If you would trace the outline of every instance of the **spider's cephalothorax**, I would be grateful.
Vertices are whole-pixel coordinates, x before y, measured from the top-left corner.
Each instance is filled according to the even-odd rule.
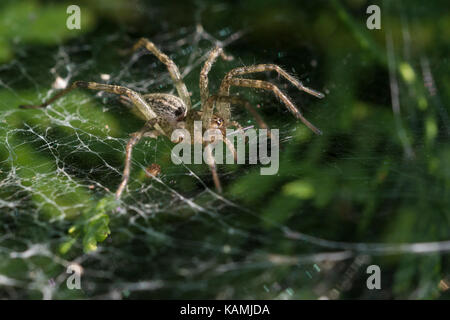
[[[270,82],[239,77],[248,74],[269,71],[275,71],[299,89],[319,98],[323,98],[324,94],[304,86],[301,82],[278,66],[271,64],[263,64],[237,68],[228,72],[222,81],[218,94],[210,95],[208,88],[208,74],[213,64],[220,55],[223,60],[229,60],[233,58],[226,55],[221,47],[217,46],[211,51],[200,73],[200,79],[201,111],[192,110],[191,105],[190,95],[178,69],[174,62],[150,41],[142,37],[134,46],[133,51],[143,47],[153,54],[166,66],[177,91],[178,95],[159,93],[141,94],[122,86],[80,81],[75,82],[40,105],[25,105],[20,108],[44,108],[73,89],[78,88],[83,88],[114,93],[120,95],[123,102],[131,106],[146,122],[145,126],[139,131],[132,134],[126,148],[125,164],[122,181],[116,192],[116,198],[120,198],[129,180],[132,150],[142,137],[155,137],[159,135],[164,135],[170,138],[173,131],[178,128],[184,128],[193,133],[193,122],[201,119],[203,129],[218,129],[224,132],[226,128],[233,127],[239,130],[243,130],[239,123],[231,119],[230,104],[242,104],[254,117],[260,127],[267,129],[267,125],[248,101],[237,96],[229,95],[231,86],[263,89],[272,91],[285,105],[294,116],[299,119],[315,133],[322,134],[319,130],[307,120],[284,93],[276,86]],[[214,161],[211,161],[210,166],[216,188],[220,193],[221,187]],[[223,142],[232,149],[234,148],[223,134]],[[205,145],[212,141],[200,141]],[[213,159],[212,153],[207,156]]]

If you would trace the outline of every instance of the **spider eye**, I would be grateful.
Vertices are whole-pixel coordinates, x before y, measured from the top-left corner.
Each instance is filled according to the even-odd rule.
[[[177,117],[181,116],[184,112],[184,109],[180,107],[175,111],[175,116]]]

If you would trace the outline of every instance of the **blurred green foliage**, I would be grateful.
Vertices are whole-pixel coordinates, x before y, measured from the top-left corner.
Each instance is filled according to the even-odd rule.
[[[101,276],[87,275],[83,280],[93,285],[83,292],[66,290],[63,281],[53,295],[57,298],[95,297],[121,285],[123,298],[316,298],[338,289],[340,298],[449,298],[448,292],[438,288],[440,282],[450,279],[448,253],[421,254],[409,253],[371,255],[370,261],[383,269],[382,291],[376,293],[365,288],[365,265],[347,288],[340,286],[355,256],[367,254],[364,250],[353,250],[354,257],[343,261],[319,261],[321,272],[314,271],[312,263],[302,256],[336,249],[286,237],[286,227],[304,234],[337,242],[391,244],[450,240],[450,157],[448,105],[450,92],[449,29],[450,19],[446,0],[424,4],[420,1],[377,1],[382,8],[382,30],[368,30],[365,26],[367,0],[310,1],[306,2],[254,0],[240,2],[212,1],[175,2],[153,1],[3,1],[0,5],[0,78],[0,180],[5,187],[0,193],[0,260],[0,274],[16,281],[0,289],[0,297],[41,298],[42,286],[65,271],[58,259],[84,260],[83,268],[105,273]],[[143,122],[115,106],[106,108],[104,100],[82,90],[70,94],[63,104],[54,107],[58,113],[79,115],[65,123],[56,114],[16,109],[20,104],[38,101],[45,97],[55,78],[49,71],[59,47],[89,45],[89,50],[70,51],[72,63],[90,66],[75,72],[76,80],[98,80],[98,73],[117,73],[128,58],[119,53],[143,35],[150,38],[168,34],[180,34],[199,23],[214,36],[245,29],[246,34],[226,48],[237,58],[229,64],[217,63],[210,75],[213,89],[229,68],[257,63],[276,63],[299,76],[307,85],[325,92],[326,98],[318,101],[278,82],[312,122],[325,133],[318,137],[296,121],[271,94],[242,90],[272,127],[282,129],[279,174],[261,177],[258,166],[222,166],[220,170],[228,203],[214,197],[184,168],[174,166],[170,160],[170,144],[163,139],[138,146],[134,156],[136,163],[159,162],[165,175],[161,178],[178,196],[160,190],[136,164],[133,169],[129,196],[122,204],[112,199],[110,190],[116,189],[121,176],[105,167],[105,162],[120,171],[123,165],[123,146],[129,133],[138,130]],[[82,30],[67,30],[65,23],[67,5],[77,3],[82,9]],[[148,280],[163,280],[167,285],[154,290],[130,293],[123,284]],[[199,101],[198,78],[199,67],[185,78],[195,103]],[[49,254],[13,257],[11,253],[27,251],[34,244],[41,244]],[[206,166],[191,166],[191,170],[212,187]],[[392,85],[398,86],[401,113],[393,113]],[[235,115],[241,123],[255,124],[249,115],[235,107]],[[186,54],[169,52],[180,67],[188,63]],[[147,205],[145,214],[132,207],[138,201]],[[150,77],[144,69],[135,68],[136,77]],[[7,184],[12,174],[19,179],[20,185]],[[171,90],[170,84],[162,84],[153,91]],[[101,188],[89,188],[95,180]],[[261,76],[276,81],[274,74]]]
[[[0,62],[6,62],[13,58],[14,44],[19,44],[28,43],[40,45],[56,45],[71,38],[77,37],[83,32],[91,30],[94,24],[92,10],[89,8],[83,11],[83,18],[80,25],[81,29],[69,30],[66,26],[66,20],[68,16],[66,12],[69,2],[63,3],[52,3],[46,4],[33,0],[13,1],[7,0],[2,2],[2,9],[0,13]]]

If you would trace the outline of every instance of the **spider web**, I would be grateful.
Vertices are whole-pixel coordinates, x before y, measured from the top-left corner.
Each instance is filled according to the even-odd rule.
[[[165,138],[143,140],[134,150],[131,180],[122,201],[116,203],[111,198],[121,179],[127,134],[137,130],[142,123],[120,104],[116,96],[103,93],[77,92],[64,97],[44,110],[21,111],[10,105],[10,100],[30,104],[44,100],[74,79],[121,84],[140,92],[174,92],[170,79],[163,65],[153,57],[142,52],[130,56],[117,52],[122,65],[102,65],[102,51],[83,42],[60,46],[53,56],[30,71],[25,68],[22,61],[31,58],[29,51],[1,67],[0,89],[2,153],[0,178],[2,223],[0,227],[0,295],[9,298],[106,298],[121,299],[130,297],[169,298],[264,298],[289,299],[294,296],[293,288],[283,284],[276,271],[287,267],[295,269],[290,273],[307,280],[315,278],[314,290],[319,295],[345,288],[354,279],[356,270],[370,261],[372,255],[390,255],[406,253],[426,253],[450,250],[450,241],[395,245],[337,242],[306,234],[273,221],[214,192],[208,167],[176,166],[170,163],[170,142]],[[198,25],[171,33],[161,34],[152,40],[177,63],[193,94],[194,108],[199,107],[197,85],[198,72],[210,48],[217,43],[226,46],[244,34],[225,29],[213,36]],[[104,213],[108,216],[107,225],[111,233],[103,240],[98,239],[97,250],[85,252],[84,232],[75,237],[70,231],[84,215],[80,228],[99,217],[105,220]],[[252,249],[256,243],[270,249],[272,242],[298,247],[299,255],[287,255]],[[80,266],[82,290],[66,289],[67,269],[70,264]],[[101,40],[99,47],[111,48],[130,40],[125,35],[117,34]],[[246,166],[238,170],[222,170],[221,178],[230,181],[254,169]],[[296,133],[292,125],[282,125],[280,129],[281,143],[288,143]],[[151,178],[145,176],[146,168],[153,163],[163,163],[161,175]],[[273,227],[270,237],[252,227],[252,222],[262,220]],[[212,91],[216,89],[221,73],[212,71],[210,77]],[[239,120],[254,124],[245,113],[236,110]],[[51,90],[40,81],[52,78]],[[230,66],[218,62],[218,70],[229,70]],[[231,66],[240,66],[242,61],[236,59]],[[244,284],[250,276],[248,287]]]

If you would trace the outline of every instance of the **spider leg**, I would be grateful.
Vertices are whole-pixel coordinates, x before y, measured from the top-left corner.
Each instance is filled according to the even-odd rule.
[[[324,94],[308,87],[304,86],[303,83],[298,80],[280,67],[276,65],[270,64],[261,64],[250,66],[237,68],[233,69],[227,73],[223,80],[219,91],[219,95],[224,96],[229,95],[229,91],[231,86],[233,85],[232,82],[233,77],[241,75],[261,72],[272,71],[276,71],[279,75],[283,77],[290,82],[300,90],[319,98],[323,98]],[[220,115],[225,118],[230,116],[230,107],[229,103],[219,103],[217,107]]]
[[[207,147],[205,149],[207,158],[206,160],[212,174],[212,175],[216,190],[219,192],[217,193],[222,193],[222,189],[219,177],[217,171],[216,163],[214,157],[212,153],[212,149]]]
[[[225,136],[224,135],[223,139],[228,149],[232,152],[234,161],[237,161],[237,152],[232,142]]]
[[[234,58],[231,56],[229,56],[224,53],[222,47],[217,46],[211,50],[207,59],[204,64],[202,69],[200,73],[200,78],[199,85],[201,97],[201,103],[203,107],[202,110],[203,111],[202,116],[202,122],[204,128],[208,127],[212,117],[213,111],[212,107],[208,108],[207,102],[209,95],[208,82],[209,84],[208,76],[213,64],[217,59],[219,55],[225,60],[228,61],[232,60]]]
[[[151,126],[154,126],[158,120],[154,119],[147,122],[142,129],[137,132],[131,134],[131,137],[128,142],[126,148],[125,166],[124,167],[122,180],[115,194],[116,199],[119,199],[125,188],[128,183],[130,175],[131,168],[132,154],[133,147],[144,137],[148,136],[147,134]]]
[[[229,86],[233,86],[253,88],[262,89],[266,90],[271,91],[282,101],[291,113],[298,119],[299,119],[309,128],[315,133],[320,135],[323,133],[307,120],[301,113],[284,93],[275,85],[269,82],[260,80],[254,80],[238,78],[232,78],[228,80]]]
[[[208,98],[209,94],[208,85],[209,81],[208,79],[208,75],[213,65],[217,59],[220,54],[223,60],[229,61],[233,59],[233,57],[229,56],[224,53],[222,47],[217,46],[211,50],[206,61],[205,62],[200,73],[200,79],[199,84],[201,99],[202,106],[204,106]]]
[[[245,131],[242,125],[236,121],[231,121],[229,124],[237,129],[241,135],[242,133],[243,137],[245,135]]]
[[[166,65],[171,78],[177,90],[179,96],[183,101],[187,108],[186,112],[191,109],[191,104],[190,95],[185,84],[182,79],[181,75],[177,66],[167,55],[163,53],[156,47],[154,43],[145,38],[142,38],[134,45],[132,50],[135,51],[142,47],[144,47],[150,52],[158,58],[162,63]]]
[[[228,138],[225,134],[222,134],[220,140],[221,140],[225,143],[226,147],[230,150],[233,156],[234,161],[237,161],[237,152],[234,146],[234,145]]]
[[[125,95],[128,99],[128,101],[134,104],[139,112],[141,113],[146,120],[149,120],[157,118],[157,115],[145,101],[142,96],[138,93],[128,88],[122,86],[114,85],[103,84],[94,82],[76,81],[71,84],[71,85],[57,93],[46,101],[39,105],[22,105],[18,107],[24,109],[29,109],[44,108],[68,93],[74,89],[79,88],[94,90],[99,91],[104,91],[120,95]],[[155,126],[155,128],[162,133],[165,133],[157,123]]]
[[[135,115],[140,118],[146,119],[145,117],[133,103],[131,99],[125,95],[120,95],[119,98],[119,102],[128,109],[129,109],[129,111]]]
[[[145,126],[143,129],[139,131],[132,134],[127,144],[126,149],[125,168],[124,166],[123,176],[122,180],[115,194],[117,200],[118,199],[119,199],[128,182],[130,174],[131,168],[132,150],[134,146],[138,143],[143,136],[144,132],[144,128],[147,129]]]
[[[230,85],[229,80],[234,77],[240,75],[262,72],[271,71],[276,71],[279,75],[283,77],[290,82],[300,90],[312,95],[318,98],[324,98],[324,94],[308,87],[304,86],[303,83],[277,65],[269,64],[260,64],[251,66],[241,67],[233,69],[227,73],[222,82],[220,90],[222,96],[225,92],[225,94],[229,91]]]

